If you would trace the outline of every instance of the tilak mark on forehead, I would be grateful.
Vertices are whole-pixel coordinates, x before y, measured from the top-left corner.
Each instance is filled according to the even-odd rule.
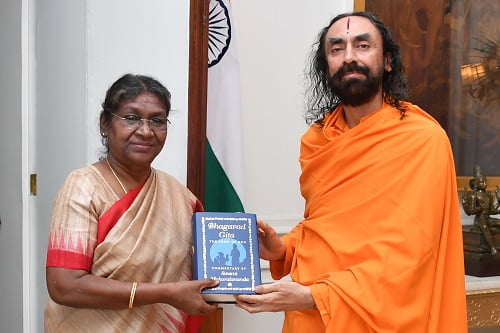
[[[350,19],[350,17],[348,17],[347,24],[347,34],[349,34]]]

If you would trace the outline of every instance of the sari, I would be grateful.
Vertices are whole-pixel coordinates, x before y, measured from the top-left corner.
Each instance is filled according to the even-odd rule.
[[[47,255],[47,267],[51,266],[85,270],[94,275],[115,280],[160,283],[190,280],[192,276],[192,235],[191,218],[194,212],[202,209],[200,202],[188,189],[166,173],[152,169],[151,174],[144,184],[132,190],[120,199],[106,180],[93,165],[72,172],[67,178],[54,203]],[[77,308],[57,304],[49,298],[45,311],[45,332],[170,332],[175,333],[186,332],[191,328],[195,333],[201,324],[201,317],[192,317],[168,304],[160,303],[120,310]],[[196,326],[188,328],[188,320]]]
[[[317,308],[303,311],[286,311],[283,332],[416,333],[463,333],[467,331],[461,225],[453,157],[449,141],[444,131],[434,119],[418,107],[408,103],[405,117],[401,119],[400,111],[386,104],[379,110],[363,118],[356,127],[348,128],[341,105],[325,118],[324,127],[313,124],[302,137],[300,162],[302,170],[300,181],[302,194],[306,201],[304,219],[288,234],[282,237],[287,249],[285,260],[271,262],[272,277],[278,279],[287,274],[296,282],[309,286]]]

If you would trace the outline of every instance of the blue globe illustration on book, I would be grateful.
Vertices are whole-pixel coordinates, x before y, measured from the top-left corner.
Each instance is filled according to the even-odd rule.
[[[247,252],[244,246],[238,241],[234,239],[228,238],[221,238],[215,242],[210,248],[210,258],[214,266],[235,266],[239,265],[244,262],[247,257]]]

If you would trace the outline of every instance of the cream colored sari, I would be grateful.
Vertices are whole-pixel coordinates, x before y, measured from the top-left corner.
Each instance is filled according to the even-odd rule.
[[[47,266],[52,266],[86,270],[94,275],[117,280],[158,283],[191,279],[191,248],[192,240],[191,217],[194,211],[201,209],[201,205],[195,196],[171,176],[153,169],[151,175],[143,185],[119,199],[105,179],[93,165],[72,172],[61,189],[55,202],[50,230]],[[154,304],[119,310],[83,309],[60,305],[48,299],[45,312],[45,332],[185,332],[188,316],[183,312],[167,304]]]

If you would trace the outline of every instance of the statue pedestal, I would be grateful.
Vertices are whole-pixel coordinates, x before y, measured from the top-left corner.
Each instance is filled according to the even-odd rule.
[[[463,226],[464,257],[465,265],[465,274],[480,277],[495,276],[500,275],[500,254],[493,256],[487,243],[482,233],[478,227],[470,225],[471,226]],[[500,234],[497,233],[493,233],[493,239],[495,244],[500,244]],[[497,250],[500,247],[496,246]]]
[[[500,254],[493,257],[491,253],[480,253],[476,252],[464,251],[465,271],[466,275],[476,276],[481,277],[496,276],[500,275]]]

